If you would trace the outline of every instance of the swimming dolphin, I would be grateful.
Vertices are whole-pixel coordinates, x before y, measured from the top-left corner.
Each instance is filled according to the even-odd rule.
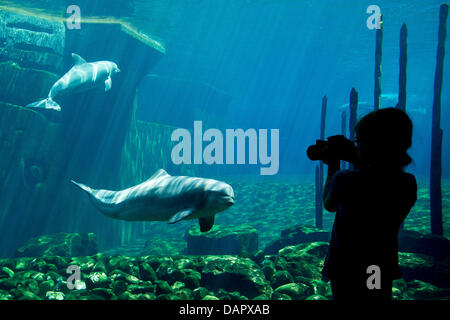
[[[85,91],[91,89],[100,85],[105,84],[105,91],[110,91],[112,84],[111,76],[121,71],[114,62],[108,61],[102,61],[87,63],[83,58],[76,54],[71,53],[75,63],[73,67],[52,86],[47,98],[30,104],[25,107],[52,109],[57,111],[61,110],[60,105],[53,100],[57,96],[76,91]]]
[[[363,101],[364,102],[358,102],[358,113],[365,114],[370,113],[368,112],[374,111],[373,105]],[[411,107],[407,106],[407,112],[412,115],[425,115],[427,114],[427,110],[426,108],[417,106],[418,107]],[[345,110],[349,110],[349,103],[347,103],[342,105],[337,109],[340,111]]]
[[[116,219],[131,221],[168,221],[168,223],[175,223],[181,220],[199,219],[200,229],[204,233],[213,227],[215,214],[225,210],[234,204],[234,193],[231,186],[223,182],[211,179],[181,176],[171,176],[165,170],[160,169],[146,181],[135,186],[120,191],[96,190],[72,180],[73,183],[88,193],[91,201],[96,208],[106,216]]]

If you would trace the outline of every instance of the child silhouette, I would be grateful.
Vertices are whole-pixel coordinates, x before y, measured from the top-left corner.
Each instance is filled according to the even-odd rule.
[[[336,213],[328,255],[322,272],[325,278],[330,279],[334,300],[357,299],[391,299],[392,280],[401,277],[398,261],[398,234],[399,228],[417,199],[417,184],[414,176],[404,172],[403,168],[412,161],[406,152],[411,145],[412,131],[412,122],[405,112],[394,108],[385,108],[370,113],[362,118],[355,127],[357,156],[354,169],[340,171],[340,160],[331,156],[323,161],[328,165],[328,174],[324,189],[324,206],[326,210]],[[370,280],[374,270],[378,277],[379,282]],[[329,137],[330,142],[337,137]],[[353,142],[347,141],[347,145]]]

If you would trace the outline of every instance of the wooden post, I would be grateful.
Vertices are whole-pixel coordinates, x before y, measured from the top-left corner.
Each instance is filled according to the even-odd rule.
[[[356,140],[355,139],[355,130],[354,130],[357,123],[357,115],[358,97],[358,93],[355,88],[352,88],[350,95],[350,106],[349,127],[349,139],[352,141]],[[349,168],[354,168],[353,164],[349,164]]]
[[[322,194],[323,188],[322,183],[320,180],[320,165],[317,165],[315,171],[315,219],[316,227],[322,229],[323,225],[323,201]]]
[[[322,229],[323,227],[323,194],[324,172],[324,165],[322,161],[321,161],[318,168],[316,168],[316,223],[316,227]],[[320,140],[325,140],[325,127],[326,123],[327,103],[327,96],[325,95],[322,101],[321,117],[320,134]]]
[[[400,58],[399,63],[400,67],[399,78],[399,88],[398,103],[396,107],[401,110],[406,111],[406,91],[407,69],[407,38],[408,32],[407,27],[405,23],[403,23],[400,34]]]
[[[448,5],[444,4],[440,6],[440,19],[438,37],[437,59],[434,86],[434,95],[432,117],[432,130],[431,153],[430,184],[430,196],[431,230],[432,234],[443,235],[442,206],[441,174],[442,172],[442,145],[443,131],[440,126],[441,110],[441,96],[443,81],[443,75],[445,52],[446,29],[448,14]]]
[[[374,110],[378,110],[380,107],[381,85],[381,79],[382,73],[381,69],[382,55],[383,28],[382,18],[381,16],[380,27],[376,32],[376,40],[375,63],[375,79],[374,102]]]
[[[341,114],[341,134],[345,137],[347,137],[347,110],[343,110]],[[343,161],[341,161],[341,167],[344,171],[347,167],[347,162]]]
[[[358,93],[355,88],[352,88],[350,95],[350,106],[349,127],[349,139],[353,141],[355,138],[355,134],[354,129],[356,125],[357,121],[357,115],[358,97]]]

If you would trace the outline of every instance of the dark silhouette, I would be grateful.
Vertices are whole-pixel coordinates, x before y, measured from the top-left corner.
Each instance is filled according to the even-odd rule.
[[[351,141],[342,136],[336,136],[328,138],[326,151],[322,159],[328,166],[328,176],[324,188],[324,206],[326,210],[336,213],[329,250],[323,270],[324,277],[330,279],[334,298],[338,300],[351,299],[391,299],[392,280],[401,277],[398,261],[398,233],[400,226],[417,199],[417,184],[414,176],[402,171],[412,160],[407,153],[407,149],[411,146],[412,122],[404,111],[393,108],[386,108],[372,112],[361,119],[355,128],[356,142]],[[369,288],[368,283],[375,284],[372,277],[373,270],[368,270],[369,266],[378,266],[381,288]],[[340,159],[354,163],[354,170],[340,170]]]

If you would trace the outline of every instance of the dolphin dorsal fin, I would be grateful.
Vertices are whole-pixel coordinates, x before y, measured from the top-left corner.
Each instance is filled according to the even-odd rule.
[[[87,63],[85,59],[84,59],[80,56],[74,53],[72,53],[72,57],[74,61],[74,65],[78,65],[82,64]]]
[[[160,169],[154,173],[148,180],[153,179],[164,176],[169,176],[169,175],[164,169]]]

